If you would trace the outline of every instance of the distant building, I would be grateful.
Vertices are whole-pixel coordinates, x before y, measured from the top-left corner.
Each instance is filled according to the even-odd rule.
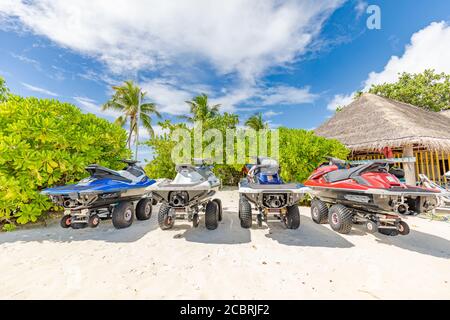
[[[450,110],[439,112],[432,112],[415,106],[368,93],[364,93],[358,98],[316,129],[315,133],[320,136],[339,140],[351,150],[350,159],[355,160],[385,159],[383,151],[389,148],[395,158],[416,157],[416,163],[399,163],[404,169],[407,183],[412,184],[417,181],[419,172],[425,174],[434,181],[439,182],[445,181],[444,173],[450,170]]]

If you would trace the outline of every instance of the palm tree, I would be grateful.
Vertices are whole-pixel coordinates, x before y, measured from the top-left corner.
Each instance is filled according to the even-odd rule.
[[[115,92],[111,99],[102,106],[102,110],[110,109],[122,112],[123,114],[116,119],[115,122],[123,127],[129,121],[129,130],[127,142],[128,148],[131,148],[132,135],[134,134],[137,140],[139,126],[138,119],[153,138],[154,134],[154,131],[152,127],[152,119],[151,117],[153,114],[160,118],[161,116],[157,109],[155,104],[149,102],[143,103],[146,93],[142,91],[133,81],[129,80],[124,82],[124,84],[120,86],[112,86]]]
[[[200,121],[204,121],[208,119],[213,118],[219,114],[220,103],[212,106],[209,105],[208,98],[206,94],[202,93],[201,95],[195,97],[191,100],[186,102],[190,107],[190,112],[193,116],[181,116],[181,118],[185,119],[190,122]]]
[[[245,125],[257,131],[260,130],[269,128],[268,127],[268,123],[263,121],[262,117],[262,113],[257,113],[247,119],[245,123]]]

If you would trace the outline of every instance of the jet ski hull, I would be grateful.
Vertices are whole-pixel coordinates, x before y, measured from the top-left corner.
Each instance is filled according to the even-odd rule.
[[[298,208],[298,204],[303,198],[309,189],[302,184],[294,183],[284,183],[280,176],[280,169],[277,161],[269,158],[258,157],[255,164],[245,166],[243,171],[247,176],[239,182],[239,193],[240,197],[239,208],[239,216],[242,228],[250,228],[253,222],[252,205],[258,212],[256,218],[258,226],[262,227],[262,222],[273,218],[283,221],[287,228],[292,229],[297,229],[300,225],[300,216]]]
[[[211,166],[206,165],[203,160],[199,165],[184,164],[176,166],[177,175],[174,180],[164,179],[159,180],[153,185],[146,189],[151,192],[154,199],[161,204],[158,215],[158,222],[161,229],[165,230],[173,228],[176,219],[187,219],[194,227],[199,227],[200,214],[204,214],[205,218],[205,225],[207,229],[212,230],[217,228],[219,223],[222,219],[222,205],[220,199],[213,199],[220,186],[220,180],[213,174]]]
[[[328,222],[336,232],[345,233],[350,232],[352,223],[359,222],[365,223],[368,231],[373,232],[378,231],[386,234],[387,230],[394,230],[389,235],[401,234],[405,235],[409,233],[409,226],[400,218],[399,214],[417,214],[433,210],[438,203],[435,191],[419,187],[408,186],[400,182],[398,178],[389,172],[387,161],[376,161],[358,166],[340,170],[339,167],[345,166],[345,162],[336,162],[332,158],[330,163],[319,166],[311,175],[304,184],[311,189],[310,193],[313,198],[311,206],[311,213],[313,220],[317,223],[323,223]]]
[[[136,165],[136,161],[123,160],[128,165],[124,170],[116,171],[96,165],[91,165],[85,168],[92,175],[82,180],[78,183],[59,187],[45,189],[41,193],[49,197],[55,204],[64,208],[64,215],[61,221],[61,226],[65,228],[69,227],[76,228],[81,228],[87,226],[96,227],[101,218],[112,218],[113,224],[116,228],[124,228],[131,225],[135,212],[137,218],[144,221],[150,217],[152,201],[151,193],[146,189],[157,181],[148,178],[142,168]]]

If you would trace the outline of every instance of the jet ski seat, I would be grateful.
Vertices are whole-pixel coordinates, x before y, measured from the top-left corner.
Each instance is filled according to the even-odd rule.
[[[324,175],[324,178],[329,182],[336,182],[345,180],[349,179],[362,168],[358,166],[359,167],[355,167],[348,169],[340,169],[333,171],[330,172]]]
[[[122,181],[128,183],[136,183],[142,180],[145,174],[138,175],[134,174],[137,172],[129,172],[127,167],[127,170],[123,170],[115,171],[105,167],[99,165],[93,164],[95,165],[90,165],[85,168],[93,177],[100,178],[107,178]]]

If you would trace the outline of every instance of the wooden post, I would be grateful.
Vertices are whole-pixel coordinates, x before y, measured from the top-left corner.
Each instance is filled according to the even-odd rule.
[[[411,162],[412,163],[404,163],[403,166],[405,174],[405,180],[406,184],[413,186],[417,185],[416,184],[415,163]],[[413,149],[413,145],[408,145],[403,147],[403,157],[414,157]]]

